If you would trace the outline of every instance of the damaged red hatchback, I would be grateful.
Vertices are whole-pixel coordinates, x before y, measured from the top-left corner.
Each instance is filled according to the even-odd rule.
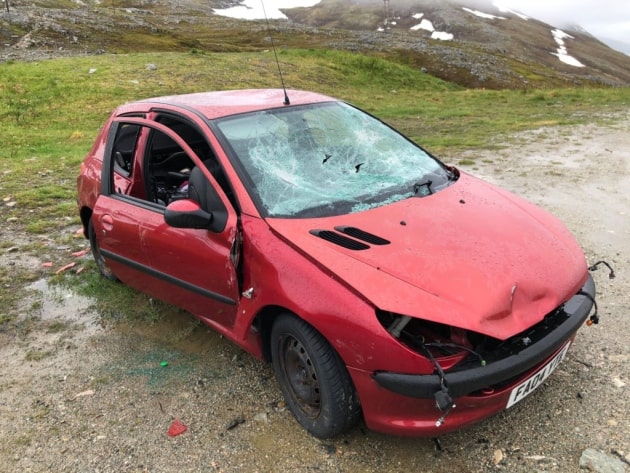
[[[289,91],[290,102],[282,90],[241,90],[155,98],[123,105],[113,113],[84,161],[78,181],[80,215],[100,273],[187,310],[255,356],[271,362],[287,404],[302,426],[317,437],[333,437],[351,426],[362,416],[369,429],[399,435],[438,435],[477,422],[522,400],[545,380],[564,357],[576,332],[589,316],[596,292],[581,249],[565,227],[551,215],[518,197],[446,165],[379,120],[343,102],[311,92]]]

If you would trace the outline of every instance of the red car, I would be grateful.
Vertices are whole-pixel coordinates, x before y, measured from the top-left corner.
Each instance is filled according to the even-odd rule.
[[[545,211],[505,191],[448,166],[373,116],[336,99],[304,91],[244,90],[161,97],[123,105],[112,114],[83,163],[78,181],[78,203],[83,226],[101,274],[187,310],[258,358],[272,363],[287,404],[301,425],[317,437],[333,437],[349,428],[362,416],[369,429],[399,435],[438,435],[469,425],[517,403],[539,386],[563,359],[579,327],[585,322],[594,304],[595,288],[581,249],[564,226]]]

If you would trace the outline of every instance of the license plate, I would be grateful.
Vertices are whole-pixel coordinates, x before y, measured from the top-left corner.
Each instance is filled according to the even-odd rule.
[[[551,374],[555,370],[565,357],[570,345],[569,341],[557,355],[544,366],[526,380],[514,388],[511,392],[506,408],[509,408],[523,399],[539,387]]]

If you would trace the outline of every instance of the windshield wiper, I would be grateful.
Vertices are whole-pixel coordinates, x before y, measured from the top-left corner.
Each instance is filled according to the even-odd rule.
[[[419,195],[423,197],[433,194],[433,191],[431,187],[433,183],[432,179],[427,181],[422,183],[415,183],[413,186],[414,194]]]

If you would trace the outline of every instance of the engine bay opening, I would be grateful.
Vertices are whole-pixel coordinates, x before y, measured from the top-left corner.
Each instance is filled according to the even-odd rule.
[[[564,305],[546,315],[542,321],[526,330],[505,340],[501,340],[473,331],[429,321],[384,311],[378,311],[377,316],[382,326],[395,338],[402,344],[421,355],[427,357],[427,350],[445,372],[463,370],[469,368],[483,366],[511,356],[538,342],[568,319],[568,315],[564,310]]]

